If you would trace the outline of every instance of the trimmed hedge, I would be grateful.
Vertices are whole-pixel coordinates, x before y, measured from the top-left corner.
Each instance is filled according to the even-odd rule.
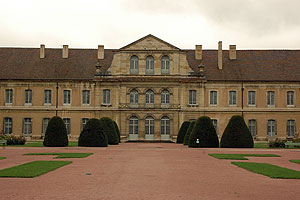
[[[108,144],[113,145],[117,145],[119,143],[119,139],[116,131],[115,128],[113,121],[111,119],[107,117],[104,117],[100,119],[100,126],[103,130],[104,132],[107,136],[108,140]]]
[[[190,124],[190,122],[188,121],[184,121],[181,126],[177,136],[177,140],[176,143],[182,144],[184,140],[184,138],[186,134],[188,128]]]
[[[100,123],[99,119],[97,119],[93,118],[88,121],[80,135],[78,142],[78,146],[93,147],[107,147],[108,145],[108,140],[106,135],[100,125]]]
[[[184,139],[183,143],[184,145],[188,145],[189,141],[190,135],[193,129],[196,122],[197,121],[191,121],[186,133]]]
[[[214,148],[219,147],[219,142],[218,137],[216,133],[216,131],[210,118],[206,116],[204,116],[199,118],[198,118],[193,129],[189,138],[189,142],[188,146],[191,147],[198,147],[196,148],[203,147],[210,147]],[[198,138],[199,142],[199,143],[196,142]]]
[[[117,123],[114,121],[113,121],[115,128],[117,134],[119,139],[119,143],[121,141],[120,138],[120,133]]]
[[[6,140],[7,140],[6,145],[24,145],[26,142],[26,140],[24,136],[6,136],[2,138]]]
[[[221,139],[221,147],[224,148],[253,148],[254,144],[253,139],[249,130],[242,116],[237,115],[233,116],[232,116],[225,129]]]
[[[64,121],[59,117],[55,116],[51,118],[48,124],[43,143],[44,146],[51,147],[63,147],[68,146],[68,137],[66,127]]]

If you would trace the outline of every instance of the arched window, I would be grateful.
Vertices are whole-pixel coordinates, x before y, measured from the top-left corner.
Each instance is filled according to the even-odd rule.
[[[137,136],[138,132],[138,118],[136,117],[131,117],[129,120],[129,134],[136,134]]]
[[[137,56],[132,56],[130,59],[130,74],[138,74],[139,70],[139,60]]]
[[[165,116],[161,118],[161,135],[170,135],[170,121],[168,117],[166,116]]]
[[[153,135],[154,133],[154,121],[153,117],[150,116],[146,118],[145,121],[145,135]]]
[[[170,61],[169,57],[165,55],[165,56],[162,57],[161,62],[161,74],[170,74]]]
[[[146,104],[154,104],[154,92],[151,90],[147,90],[146,93]]]
[[[170,102],[170,94],[168,90],[163,90],[161,94],[161,104],[169,104]]]
[[[154,74],[154,58],[151,56],[147,56],[146,61],[146,74]]]
[[[139,95],[137,91],[136,90],[132,90],[130,93],[130,104],[138,104]]]

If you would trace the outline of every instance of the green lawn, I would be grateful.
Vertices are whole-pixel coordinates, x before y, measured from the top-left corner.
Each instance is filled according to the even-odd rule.
[[[267,176],[271,178],[291,179],[300,179],[300,171],[298,171],[269,164],[265,163],[261,163],[245,162],[232,162],[232,164],[250,171]]]
[[[0,157],[0,160],[5,159],[7,158],[5,157]]]
[[[291,162],[295,163],[300,164],[300,160],[288,160]]]
[[[8,145],[8,147],[44,147],[43,142],[44,141],[28,141],[23,145]],[[78,146],[78,142],[76,141],[69,141],[68,147],[71,147]]]
[[[254,148],[269,148],[269,143],[265,142],[263,143],[254,143]]]
[[[0,177],[4,177],[23,178],[31,178],[39,176],[48,172],[69,164],[73,162],[70,161],[33,161],[35,162],[31,162],[5,169],[1,170],[0,171]]]
[[[218,159],[224,159],[241,160],[249,160],[244,156],[251,157],[280,157],[279,155],[271,154],[207,154]]]
[[[84,158],[89,156],[93,154],[94,153],[28,153],[23,155],[58,155],[58,156],[54,158]]]

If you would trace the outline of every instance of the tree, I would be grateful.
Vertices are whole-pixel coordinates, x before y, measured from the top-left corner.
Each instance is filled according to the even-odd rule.
[[[111,119],[107,117],[104,117],[100,119],[100,126],[103,130],[104,132],[107,136],[108,140],[108,144],[113,145],[117,145],[119,143],[119,139],[112,120]]]
[[[190,124],[190,122],[188,121],[184,121],[186,122],[183,122],[181,126],[177,136],[177,140],[176,143],[182,144],[184,140],[184,138],[186,134],[188,128]]]
[[[51,118],[48,124],[43,143],[44,146],[51,147],[61,147],[68,146],[68,137],[66,127],[64,121],[59,117],[58,117],[55,116]]]
[[[216,133],[216,131],[210,118],[206,116],[205,116],[198,118],[192,131],[189,138],[189,142],[188,146],[191,147],[217,147],[218,149],[219,145],[219,142],[218,137]]]
[[[192,131],[194,127],[196,121],[194,120],[192,121],[191,121],[186,133],[184,139],[183,143],[184,145],[188,145],[189,141],[189,138]]]
[[[114,121],[113,121],[115,129],[119,139],[119,143],[121,141],[120,138],[120,133],[117,123]]]
[[[80,134],[80,136],[78,142],[78,146],[93,147],[107,147],[108,145],[108,140],[106,135],[101,127],[100,128],[100,123],[99,119],[96,119],[94,118],[89,120]]]
[[[221,139],[221,147],[224,148],[253,148],[254,144],[253,139],[249,130],[242,116],[236,115],[232,116],[230,120],[225,129]]]

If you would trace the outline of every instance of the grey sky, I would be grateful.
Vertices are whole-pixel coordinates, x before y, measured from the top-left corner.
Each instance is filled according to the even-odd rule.
[[[236,44],[238,49],[300,49],[300,0],[294,0],[180,0],[107,0],[103,1],[91,0],[54,0],[50,1],[32,0],[0,0],[0,46],[25,47],[38,47],[42,43],[49,47],[60,47],[64,44],[68,44],[71,48],[96,48],[98,44],[104,44],[106,48],[119,48],[140,38],[150,33],[180,48],[187,49],[193,49],[195,44],[202,44],[204,49],[215,49],[219,40],[223,40],[223,48],[227,49],[229,44]]]

